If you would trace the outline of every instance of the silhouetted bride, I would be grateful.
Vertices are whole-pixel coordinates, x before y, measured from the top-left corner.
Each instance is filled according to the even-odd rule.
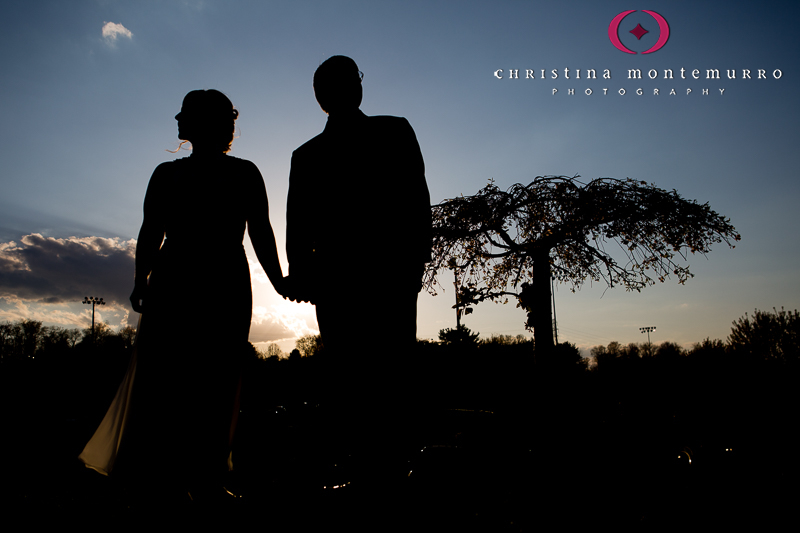
[[[252,162],[228,156],[238,113],[226,96],[217,90],[196,90],[187,94],[177,118],[179,139],[192,144],[191,156],[159,165],[151,176],[144,202],[144,217],[136,248],[135,286],[130,302],[141,315],[134,359],[105,419],[79,458],[89,467],[108,475],[112,468],[124,475],[139,479],[147,474],[175,489],[190,490],[193,495],[222,489],[221,476],[228,468],[230,447],[237,416],[242,357],[246,354],[252,307],[250,272],[242,242],[246,226],[257,256],[274,287],[282,293],[283,279],[269,217],[267,195],[261,174]]]

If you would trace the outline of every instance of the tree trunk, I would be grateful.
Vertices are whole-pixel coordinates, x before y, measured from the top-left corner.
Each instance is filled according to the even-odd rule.
[[[530,287],[531,295],[528,299],[528,324],[534,328],[534,337],[536,356],[541,360],[548,359],[555,349],[551,305],[552,300],[551,287],[551,275],[549,255],[549,250],[537,251],[534,257],[533,274],[533,279]]]

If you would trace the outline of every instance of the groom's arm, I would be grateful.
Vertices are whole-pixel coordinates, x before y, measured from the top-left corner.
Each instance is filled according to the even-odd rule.
[[[405,150],[408,169],[407,176],[412,193],[410,215],[411,213],[411,224],[416,241],[416,258],[423,265],[431,260],[432,234],[432,226],[430,196],[425,175],[425,167],[422,153],[412,126],[404,118],[405,126]]]
[[[286,247],[290,279],[296,298],[307,301],[311,300],[311,288],[313,265],[313,240],[314,236],[313,219],[314,203],[313,198],[314,190],[309,184],[308,168],[302,155],[295,151],[292,156],[286,214],[287,218],[286,235]]]

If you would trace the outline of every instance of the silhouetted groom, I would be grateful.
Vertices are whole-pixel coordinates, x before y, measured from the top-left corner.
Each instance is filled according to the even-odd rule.
[[[287,251],[291,283],[295,288],[295,298],[314,303],[325,351],[337,360],[337,366],[378,364],[413,347],[416,340],[416,305],[425,263],[430,260],[431,246],[430,199],[424,173],[424,163],[414,131],[406,119],[392,116],[367,116],[359,109],[362,99],[362,74],[353,60],[344,56],[333,56],[321,64],[315,72],[313,84],[317,102],[329,116],[324,131],[297,149],[292,157],[287,210]]]

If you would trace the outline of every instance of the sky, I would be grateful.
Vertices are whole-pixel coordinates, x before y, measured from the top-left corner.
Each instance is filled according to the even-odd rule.
[[[232,155],[255,162],[264,177],[282,266],[288,272],[285,251],[285,205],[292,151],[323,130],[326,118],[313,96],[312,79],[315,68],[331,55],[350,55],[364,73],[364,113],[405,116],[414,128],[423,153],[432,203],[475,193],[491,179],[502,189],[545,175],[635,178],[699,201],[729,218],[743,238],[733,249],[717,244],[707,256],[690,256],[687,262],[695,277],[682,286],[672,279],[637,293],[588,282],[575,294],[562,284],[555,291],[558,338],[587,350],[593,345],[647,341],[638,328],[653,325],[652,342],[674,341],[686,346],[707,338],[726,339],[734,320],[755,309],[800,308],[799,173],[791,147],[797,146],[799,43],[790,25],[800,13],[800,5],[786,2],[616,1],[347,1],[73,0],[6,3],[0,23],[0,252],[0,322],[33,319],[68,328],[90,326],[91,307],[81,304],[84,296],[103,297],[108,304],[97,309],[98,319],[117,327],[137,322],[127,300],[132,288],[134,243],[142,220],[142,203],[149,176],[158,164],[190,153],[168,154],[178,146],[175,116],[187,91],[214,88],[226,93],[240,112]],[[318,332],[313,306],[285,301],[273,291],[246,240],[253,281],[254,307],[250,341],[262,348],[272,341],[288,352],[298,336]],[[525,313],[514,306],[486,302],[462,322],[480,336],[525,334]],[[435,339],[441,329],[455,326],[454,293],[446,273],[438,296],[420,295],[417,337]],[[190,309],[175,303],[175,313],[196,315],[197,332],[187,332],[186,343],[202,342],[202,328],[226,307],[210,282],[208,308]],[[377,312],[389,287],[363,287],[355,297],[364,299],[364,313]],[[617,50],[609,38],[609,25],[618,14],[631,10],[617,28],[621,43],[637,54]],[[658,13],[669,25],[669,39],[659,50],[645,55],[665,30],[644,9]],[[348,252],[355,269],[367,260],[354,245]],[[359,316],[352,317],[352,342],[359,342]],[[649,32],[639,40],[629,32],[638,24]],[[628,79],[628,69],[642,69],[642,79]],[[706,69],[720,69],[720,79],[707,79]],[[586,79],[587,69],[596,69],[597,79]]]

